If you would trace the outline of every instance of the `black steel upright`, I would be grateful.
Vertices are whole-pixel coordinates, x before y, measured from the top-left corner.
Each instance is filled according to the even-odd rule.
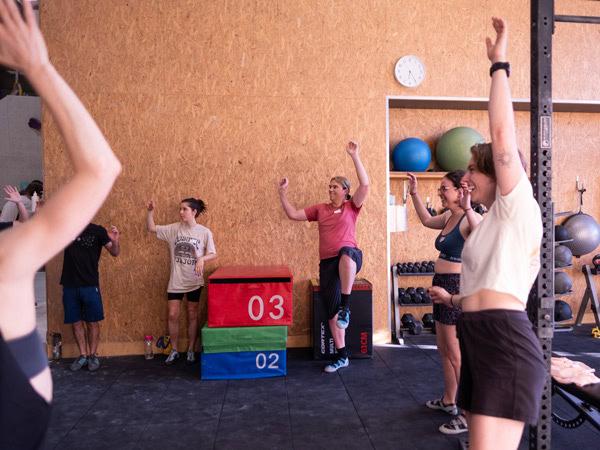
[[[537,426],[529,426],[529,448],[534,449],[551,449],[551,428],[552,394],[550,370],[553,332],[554,308],[554,273],[553,269],[554,249],[554,214],[552,200],[552,115],[553,111],[552,100],[552,37],[554,26],[553,16],[554,10],[553,0],[531,0],[531,143],[530,172],[534,195],[538,202],[542,213],[543,231],[540,260],[541,265],[539,274],[530,294],[530,316],[542,347],[547,370],[539,418]]]

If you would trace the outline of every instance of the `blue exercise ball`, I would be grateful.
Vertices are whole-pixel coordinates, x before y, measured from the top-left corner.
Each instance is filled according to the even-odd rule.
[[[392,158],[394,169],[397,171],[422,172],[427,170],[431,160],[431,152],[429,146],[423,140],[416,138],[406,138],[398,143],[395,147],[392,153]]]
[[[466,170],[471,156],[470,150],[473,145],[485,142],[483,136],[476,130],[472,128],[462,126],[453,128],[444,133],[437,143],[436,150],[436,159],[438,164],[443,171]]]

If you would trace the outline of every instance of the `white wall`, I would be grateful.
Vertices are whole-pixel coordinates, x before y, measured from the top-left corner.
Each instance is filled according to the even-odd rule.
[[[19,187],[19,182],[28,182],[34,179],[43,180],[42,157],[42,145],[41,132],[30,128],[28,124],[30,118],[34,117],[41,121],[41,102],[39,97],[27,96],[7,96],[0,100],[0,208],[5,204],[3,187],[10,184]]]

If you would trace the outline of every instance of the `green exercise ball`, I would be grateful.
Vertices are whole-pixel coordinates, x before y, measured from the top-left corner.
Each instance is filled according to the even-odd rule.
[[[476,144],[485,142],[483,136],[475,129],[468,127],[457,127],[449,130],[443,134],[437,144],[436,151],[436,159],[439,166],[443,171],[466,170],[471,156],[470,148]]]

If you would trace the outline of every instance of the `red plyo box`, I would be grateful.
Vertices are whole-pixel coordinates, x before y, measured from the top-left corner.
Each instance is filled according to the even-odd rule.
[[[291,325],[293,309],[292,302],[292,289],[293,279],[289,266],[225,266],[217,269],[208,279],[208,327],[217,327],[260,326],[279,325]]]

